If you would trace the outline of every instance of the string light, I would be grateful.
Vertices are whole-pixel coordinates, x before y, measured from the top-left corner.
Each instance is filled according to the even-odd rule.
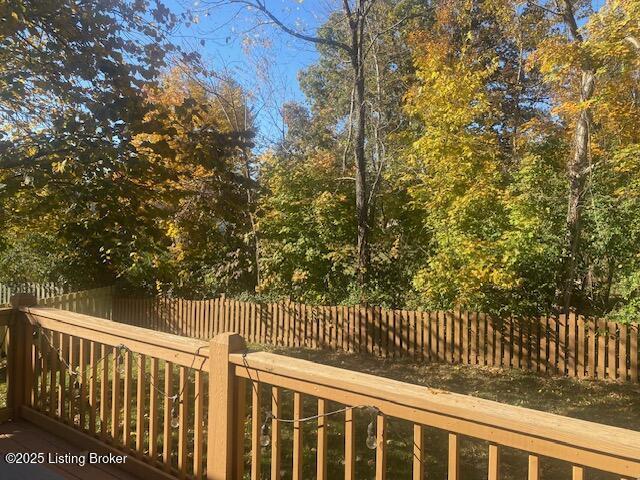
[[[366,447],[374,451],[377,447],[376,429],[375,418],[368,425],[367,430]]]
[[[355,406],[349,406],[325,413],[293,419],[285,419],[274,416],[272,412],[268,412],[261,427],[259,442],[262,447],[267,447],[271,444],[270,425],[273,420],[284,423],[300,423],[330,416],[356,409],[370,409],[373,413],[373,420],[368,424],[367,433],[366,446],[373,450],[377,448],[376,427],[376,417],[381,413],[379,408],[373,406],[363,405],[357,405]],[[243,352],[243,363],[247,373],[247,377],[251,383],[253,389],[257,392],[256,382],[251,377],[249,367],[246,359],[247,351]]]
[[[180,424],[178,408],[179,403],[177,394],[172,397],[170,397],[173,403],[172,402],[171,415],[171,421],[170,423],[172,428],[178,428]]]
[[[266,417],[261,427],[260,444],[263,447],[268,447],[271,442],[271,438],[269,430],[269,422],[273,419],[273,415],[269,412]]]
[[[55,347],[50,337],[45,332],[40,332],[47,342],[52,351],[56,351],[59,361],[65,366],[69,373],[70,378],[74,379],[73,387],[77,390],[75,395],[80,396],[80,388],[82,384],[81,378],[93,369],[95,365],[99,364],[112,353],[107,350],[106,354],[94,362],[94,366],[90,366],[81,372],[78,366],[74,370],[63,356],[60,349]],[[172,410],[172,425],[175,429],[179,424],[178,412],[176,405],[180,403],[179,399],[182,395],[187,384],[185,381],[179,393],[175,395],[168,395],[162,390],[156,386],[149,372],[143,372],[144,375],[149,378],[149,382],[152,388],[157,391],[160,395],[173,401],[174,407]],[[125,376],[124,363],[122,356],[124,352],[134,353],[125,344],[119,344],[115,346],[117,357],[118,370],[121,376]],[[39,352],[39,358],[43,358],[42,352]],[[40,331],[41,329],[38,325],[36,330]]]

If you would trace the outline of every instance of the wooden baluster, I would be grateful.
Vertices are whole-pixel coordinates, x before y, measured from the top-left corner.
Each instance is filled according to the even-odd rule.
[[[111,435],[114,443],[118,441],[120,430],[119,432],[120,414],[120,378],[119,367],[121,359],[120,358],[120,352],[118,347],[112,347],[112,366],[113,370],[112,379],[112,391],[111,414]]]
[[[293,461],[292,480],[302,480],[303,451],[302,434],[302,423],[296,420],[302,418],[302,398],[300,393],[294,392],[293,418],[295,419],[293,426]],[[345,439],[349,438],[349,431],[348,424],[345,424]],[[347,457],[348,447],[348,443],[346,445],[345,460],[348,465]],[[347,470],[350,467],[346,466]]]
[[[164,412],[163,435],[163,461],[165,470],[170,472],[172,464],[172,429],[171,425],[172,419],[172,412],[173,402],[171,398],[173,394],[173,364],[170,362],[165,362],[165,373],[164,392],[165,396],[164,401]]]
[[[47,385],[49,373],[49,366],[50,348],[45,336],[45,330],[40,327],[40,336],[39,334],[41,348],[40,351],[41,363],[40,386],[39,397],[40,395],[39,404],[40,408],[43,412],[47,412]]]
[[[584,468],[580,466],[574,466],[576,465],[572,466],[572,480],[584,480],[585,476],[584,475]]]
[[[276,480],[280,479],[281,461],[281,440],[280,421],[274,419],[280,415],[281,409],[279,408],[280,404],[281,390],[277,387],[272,387],[272,413],[273,417],[272,421],[271,444],[271,479]]]
[[[144,457],[145,411],[145,397],[146,375],[146,356],[142,354],[138,354],[137,361],[137,382],[136,395],[137,399],[136,406],[136,450],[139,457]]]
[[[322,416],[327,412],[326,400],[322,399],[318,399],[317,415],[319,415],[317,433],[317,480],[327,480],[327,428],[326,417]]]
[[[418,424],[413,424],[413,459],[412,480],[423,480],[424,476],[424,442],[423,427]]]
[[[376,457],[375,480],[384,480],[386,477],[386,418],[382,413],[378,413],[376,419]]]
[[[188,448],[187,443],[187,436],[188,426],[187,422],[188,410],[188,371],[186,367],[181,366],[179,369],[179,379],[180,391],[178,399],[179,405],[179,418],[178,441],[178,458],[179,478],[186,478],[187,468],[187,452]]]
[[[203,400],[204,392],[204,384],[202,370],[196,370],[194,376],[194,431],[193,466],[194,478],[201,479],[204,473],[203,469],[204,433],[203,429],[204,415],[204,404]],[[209,326],[210,320],[210,316],[207,326]],[[241,435],[243,441],[245,436]]]
[[[355,480],[355,453],[356,449],[355,442],[355,425],[354,410],[350,408],[345,411],[345,477],[344,475],[345,480]],[[302,478],[300,475],[298,479]]]
[[[150,458],[155,462],[158,456],[158,442],[159,420],[158,389],[160,389],[159,384],[159,374],[158,359],[151,356],[150,361],[149,384],[149,447],[148,449]]]
[[[123,421],[122,440],[123,444],[127,449],[131,447],[131,420],[132,382],[132,354],[128,349],[123,353],[124,371],[124,388]]]
[[[261,384],[257,382],[253,382],[252,399],[252,434],[251,438],[252,443],[251,454],[251,480],[261,480],[261,450],[262,448],[260,443],[262,419],[261,405],[262,397],[262,388]]]
[[[96,383],[98,371],[97,358],[96,358],[98,349],[95,342],[90,342],[89,351],[89,360],[91,375],[89,386],[89,433],[96,434],[96,414],[97,400]]]
[[[66,386],[66,376],[68,372],[68,367],[66,363],[68,350],[67,341],[68,340],[66,335],[62,333],[58,333],[57,335],[59,339],[58,348],[61,361],[58,362],[59,374],[58,382],[59,380],[58,399],[58,416],[63,421],[67,420],[67,410],[66,405],[68,394]]]
[[[76,340],[74,337],[68,337],[69,375],[69,408],[68,417],[71,424],[77,423],[75,417],[79,399],[76,399],[76,384],[79,388],[80,379],[76,375],[77,369],[76,354],[76,350],[75,346]]]
[[[536,455],[528,455],[528,480],[540,480],[540,474],[539,457]]]
[[[82,431],[86,429],[86,412],[87,390],[86,386],[87,376],[86,372],[87,368],[87,340],[83,339],[79,339],[79,343],[78,348],[79,348],[78,355],[80,374],[79,383],[80,381],[80,389],[78,403],[78,407],[79,425]]]
[[[245,451],[245,437],[244,437],[246,418],[246,392],[247,380],[238,377],[235,381],[234,392],[233,390],[235,409],[234,415],[236,420],[235,431],[237,434],[235,438],[236,443],[235,448],[235,465],[234,478],[242,479],[244,477],[245,459],[244,455]]]
[[[460,477],[459,444],[459,438],[458,434],[454,433],[449,433],[448,438],[448,475],[447,480],[458,480]]]
[[[101,363],[101,373],[100,396],[100,433],[102,437],[106,439],[108,423],[107,409],[108,405],[108,382],[109,374],[108,376],[109,366],[107,352],[107,346],[102,343],[100,347]]]
[[[499,480],[500,476],[500,447],[496,444],[489,444],[489,455],[488,476],[488,480]]]

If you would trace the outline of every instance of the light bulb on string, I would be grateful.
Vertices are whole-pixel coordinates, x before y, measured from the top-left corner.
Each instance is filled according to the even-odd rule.
[[[74,379],[73,386],[73,388],[76,398],[79,398],[80,394],[81,382],[81,373],[79,367],[74,368],[73,370],[70,366],[69,369],[69,373],[70,377]]]
[[[269,421],[274,417],[270,412],[265,419],[261,427],[260,444],[263,447],[268,447],[271,442],[271,438],[269,430]]]
[[[173,403],[171,411],[171,423],[170,423],[172,428],[178,428],[180,424],[179,416],[178,411],[178,405],[177,396],[173,396]]]
[[[367,430],[366,447],[374,451],[377,447],[376,428],[376,419],[375,415],[379,414],[379,410],[376,408],[374,411],[374,417],[368,425]]]
[[[117,357],[118,373],[120,377],[124,377],[125,375],[125,368],[123,356],[126,347],[123,345],[119,345],[117,348]]]

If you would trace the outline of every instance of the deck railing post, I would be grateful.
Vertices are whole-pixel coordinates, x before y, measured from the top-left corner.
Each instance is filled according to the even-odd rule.
[[[36,296],[29,294],[18,294],[11,297],[10,302],[14,310],[9,332],[10,336],[10,350],[8,358],[9,388],[8,397],[13,413],[13,418],[18,418],[20,414],[20,408],[29,402],[31,387],[33,383],[33,375],[31,357],[32,333],[32,326],[19,311],[20,307],[33,306],[37,304]]]
[[[223,333],[211,339],[209,350],[209,389],[207,443],[207,480],[232,480],[236,454],[242,454],[234,451],[237,444],[235,436],[244,432],[236,432],[237,422],[235,418],[236,408],[234,398],[235,384],[237,380],[234,373],[234,367],[229,361],[229,354],[245,351],[245,341],[240,335],[229,333]]]

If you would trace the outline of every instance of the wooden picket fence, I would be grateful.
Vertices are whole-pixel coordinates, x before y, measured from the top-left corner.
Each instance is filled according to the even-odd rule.
[[[115,290],[113,286],[104,287],[58,295],[40,300],[39,305],[90,315],[105,319],[112,319],[113,298]]]
[[[290,302],[261,304],[224,298],[193,300],[161,298],[125,298],[115,296],[110,319],[128,324],[200,339],[208,339],[222,332],[239,332],[247,341],[286,347],[300,347],[367,353],[385,358],[410,358],[421,361],[442,362],[512,368],[582,378],[592,378],[639,382],[638,363],[638,324],[628,325],[574,314],[536,318],[493,318],[488,315],[468,312],[430,312],[399,310],[360,306],[313,306]]]
[[[8,285],[0,283],[0,305],[8,305],[11,296],[17,293],[28,293],[34,295],[39,300],[64,294],[65,290],[64,286],[51,282],[47,283],[25,283]]]

